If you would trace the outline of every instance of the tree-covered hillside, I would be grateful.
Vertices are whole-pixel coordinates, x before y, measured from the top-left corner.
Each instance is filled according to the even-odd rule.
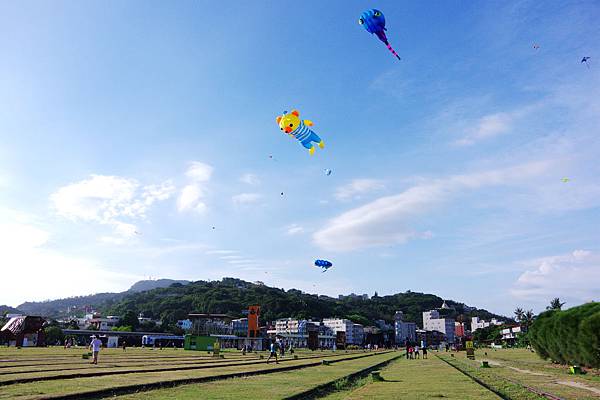
[[[392,321],[396,311],[403,311],[406,321],[417,322],[418,327],[422,325],[422,312],[441,307],[443,299],[434,295],[407,291],[409,292],[386,296],[374,296],[370,299],[358,299],[348,298],[340,299],[304,293],[295,289],[285,290],[252,283],[232,278],[225,278],[221,281],[198,281],[185,285],[175,284],[167,288],[161,288],[139,293],[129,294],[105,310],[109,314],[122,315],[129,311],[162,320],[165,326],[170,325],[180,319],[185,319],[190,312],[226,313],[234,317],[242,317],[242,312],[250,305],[257,304],[261,306],[261,322],[287,317],[321,319],[327,317],[345,317],[364,324],[371,324],[378,319]],[[461,314],[469,321],[472,315],[487,319],[494,317],[507,320],[507,318],[490,313],[485,310],[477,310],[467,307],[463,304],[447,300],[446,304],[455,309],[439,310],[442,314],[455,317]]]

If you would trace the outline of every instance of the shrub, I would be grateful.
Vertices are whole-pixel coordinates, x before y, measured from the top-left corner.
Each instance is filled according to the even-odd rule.
[[[594,367],[600,367],[600,303],[595,302],[586,304],[563,311],[557,310],[552,310],[541,313],[531,326],[530,333],[530,340],[537,353],[543,358],[552,360],[559,363],[579,364]]]

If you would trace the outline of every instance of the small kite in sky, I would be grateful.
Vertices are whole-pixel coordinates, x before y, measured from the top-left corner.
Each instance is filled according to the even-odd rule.
[[[283,115],[277,116],[276,120],[281,130],[292,137],[298,140],[305,148],[309,150],[309,154],[313,155],[315,151],[315,147],[312,142],[317,143],[320,148],[324,149],[324,141],[313,131],[308,127],[313,126],[313,122],[309,120],[301,120],[299,117],[299,111],[293,109],[291,113],[284,111]]]
[[[315,259],[314,265],[323,269],[322,271],[323,273],[333,266],[333,265],[330,261],[317,259],[316,261]]]
[[[568,178],[563,178],[560,180],[564,183],[567,183],[571,180]]]
[[[386,30],[385,25],[385,18],[382,12],[376,9],[370,9],[363,12],[358,20],[359,24],[363,26],[369,33],[374,34],[385,44],[390,52],[400,60],[400,57],[390,45],[385,33]]]
[[[332,172],[332,170],[330,169],[325,169],[324,171],[326,175],[326,176],[330,176]]]
[[[585,57],[583,57],[581,61],[581,63],[585,63],[588,68],[589,68],[589,65],[588,60],[592,57],[587,56]]]
[[[540,47],[538,44],[533,44],[533,49],[538,50]]]

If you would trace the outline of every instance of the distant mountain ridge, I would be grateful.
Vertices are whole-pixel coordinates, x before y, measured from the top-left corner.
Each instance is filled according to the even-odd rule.
[[[37,302],[26,302],[17,306],[18,312],[31,315],[38,315],[55,318],[65,316],[82,314],[85,306],[91,306],[95,308],[103,308],[108,307],[122,299],[128,294],[167,287],[175,283],[183,285],[190,283],[190,281],[183,280],[161,279],[155,280],[142,280],[135,283],[126,291],[117,293],[99,293],[95,294]]]
[[[1,317],[7,314],[12,314],[23,313],[19,309],[11,307],[7,305],[0,305],[0,317]]]

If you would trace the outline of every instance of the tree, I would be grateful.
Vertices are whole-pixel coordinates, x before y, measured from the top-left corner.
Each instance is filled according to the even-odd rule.
[[[559,298],[555,298],[551,301],[549,306],[546,307],[546,310],[561,310],[563,305],[567,303],[563,302],[561,302]]]
[[[48,326],[44,328],[44,329],[46,337],[46,343],[50,344],[51,345],[61,345],[64,340],[64,336],[63,332],[61,328],[57,326]]]
[[[522,308],[518,307],[519,308],[516,308],[514,312],[516,321],[519,322],[521,322],[523,318],[524,314],[524,310]]]
[[[128,326],[132,328],[134,330],[138,327],[139,323],[138,318],[135,312],[131,310],[129,310],[124,313],[119,322],[119,326]]]
[[[531,309],[524,313],[522,318],[520,322],[521,322],[522,327],[524,327],[524,331],[528,331],[529,328],[532,324],[535,318],[535,315]]]

